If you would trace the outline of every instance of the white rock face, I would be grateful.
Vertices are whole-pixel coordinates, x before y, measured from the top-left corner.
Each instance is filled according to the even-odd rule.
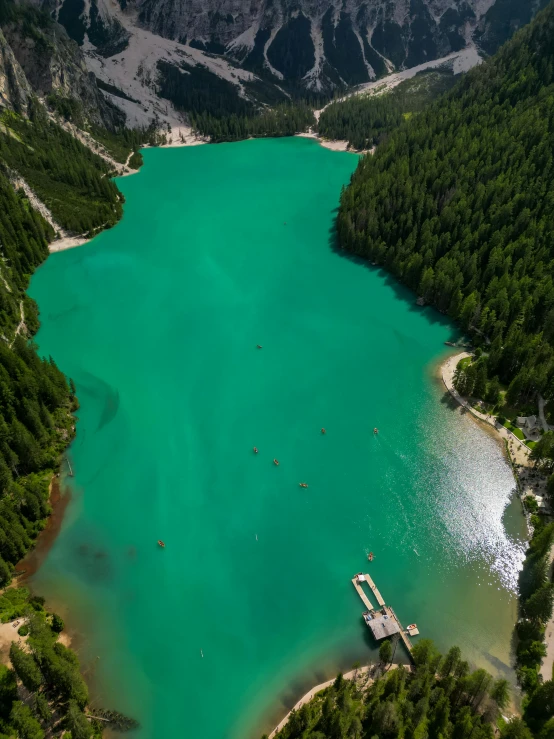
[[[448,9],[457,10],[461,7],[468,6],[478,21],[480,16],[495,0],[424,0],[420,3],[414,3],[409,0],[215,0],[129,0],[129,4],[138,10],[143,23],[156,33],[174,39],[182,38],[213,41],[223,45],[230,44],[242,34],[252,28],[273,28],[300,12],[314,22],[321,18],[331,8],[336,18],[343,11],[355,20],[359,12],[364,10],[375,19],[392,20],[399,24],[416,16],[423,5],[437,22]]]
[[[83,43],[82,36],[105,58],[123,50],[135,28],[140,28],[184,46],[227,58],[241,67],[276,84],[284,82],[316,91],[328,91],[338,86],[362,84],[391,71],[415,66],[460,50],[467,45],[482,16],[496,0],[86,0],[80,16],[68,16],[76,5],[72,0],[32,0],[57,12],[58,19],[69,27],[78,43]]]
[[[270,105],[290,99],[300,90],[327,94],[338,88],[360,88],[392,73],[423,67],[436,59],[452,58],[456,73],[477,62],[482,37],[493,39],[486,50],[490,54],[514,28],[530,19],[530,11],[522,12],[529,0],[512,0],[513,19],[488,11],[503,0],[81,0],[30,0],[56,17],[83,50],[88,70],[96,76],[106,98],[125,112],[128,125],[155,125],[180,131],[190,123],[188,112],[215,115],[235,113],[240,116],[260,105]],[[531,0],[538,7],[548,0]]]

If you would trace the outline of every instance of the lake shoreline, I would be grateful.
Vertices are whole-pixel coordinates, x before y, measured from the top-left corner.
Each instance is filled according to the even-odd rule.
[[[40,569],[60,533],[67,508],[71,500],[70,488],[66,485],[62,494],[62,479],[59,472],[52,476],[49,500],[52,510],[47,517],[44,529],[39,533],[33,547],[16,565],[13,574],[16,588],[23,585]]]
[[[491,415],[482,413],[473,408],[467,399],[460,395],[456,390],[453,383],[453,376],[458,363],[463,359],[472,356],[470,352],[464,352],[452,355],[445,361],[441,362],[440,369],[441,378],[444,386],[454,400],[467,412],[476,420],[486,425],[496,431],[497,438],[508,442],[509,446],[516,442],[516,451],[513,455],[511,461],[528,466],[530,449],[523,443],[510,431],[503,426],[499,426],[495,418]]]
[[[508,429],[498,424],[493,416],[479,412],[471,406],[467,398],[462,397],[453,386],[453,377],[457,364],[466,357],[472,356],[467,351],[448,356],[447,360],[442,360],[437,368],[437,374],[450,395],[459,405],[462,413],[468,413],[475,422],[485,431],[493,436],[501,445],[505,456],[511,467],[518,493],[523,505],[523,499],[527,494],[543,497],[546,489],[546,478],[540,476],[536,478],[531,478],[528,471],[535,468],[530,459],[530,449]],[[524,514],[528,513],[523,507]]]
[[[38,591],[60,581],[51,594],[62,601],[75,582],[82,586],[104,619],[86,645],[91,654],[100,656],[98,685],[113,687],[117,678],[139,702],[143,685],[154,674],[164,700],[139,708],[171,734],[178,717],[170,703],[173,665],[180,659],[199,659],[192,672],[210,681],[210,693],[219,688],[215,662],[236,664],[236,696],[232,688],[209,729],[203,723],[212,698],[204,688],[192,686],[191,716],[208,736],[221,736],[231,725],[257,721],[258,708],[244,720],[241,700],[248,683],[289,686],[279,705],[281,716],[309,686],[336,672],[313,670],[327,644],[338,654],[361,649],[360,662],[372,662],[373,644],[362,638],[360,620],[352,618],[352,597],[343,573],[352,571],[360,553],[370,545],[383,553],[380,563],[398,594],[406,588],[402,575],[426,553],[405,547],[386,556],[405,502],[392,495],[405,484],[406,461],[395,453],[400,441],[420,438],[410,410],[422,406],[423,370],[449,336],[444,326],[424,323],[398,299],[379,275],[336,258],[326,247],[337,191],[317,190],[318,208],[301,200],[306,185],[298,178],[314,165],[309,187],[333,177],[347,179],[353,158],[317,154],[318,147],[290,139],[279,143],[261,142],[238,151],[241,159],[275,149],[275,164],[267,180],[269,203],[253,200],[260,220],[253,223],[271,257],[264,261],[246,229],[234,237],[236,219],[243,224],[239,193],[221,213],[221,227],[206,246],[199,200],[182,198],[183,224],[177,215],[172,228],[159,234],[156,223],[142,220],[145,209],[138,178],[125,179],[126,216],[116,234],[108,231],[103,238],[115,246],[116,260],[107,245],[88,247],[83,285],[68,269],[81,270],[79,254],[52,259],[30,291],[45,314],[38,343],[89,389],[80,424],[91,453],[80,457],[78,476],[86,480],[87,506],[71,517],[55,548],[54,562],[32,583]],[[181,345],[167,354],[167,366],[175,369],[173,410],[164,417],[156,395],[146,397],[153,381],[140,362],[130,367],[128,350],[152,336],[167,344],[147,323],[152,311],[122,299],[121,363],[98,359],[111,323],[97,323],[98,303],[90,302],[94,322],[87,319],[87,297],[103,292],[108,304],[131,272],[137,284],[151,285],[152,249],[154,244],[176,243],[172,272],[203,277],[204,284],[196,299],[194,280],[171,308],[195,316],[190,326],[180,324]],[[214,187],[211,171],[233,173],[234,147],[198,147],[166,156],[149,151],[145,175],[155,183],[160,196],[184,192],[175,159],[197,172],[196,191],[204,185],[210,198],[224,199],[229,183]],[[366,384],[382,386],[398,346],[376,364],[365,333],[344,334],[358,313],[374,327],[374,345],[401,325],[401,337],[410,337],[404,352],[420,368],[397,373],[397,381],[417,394],[385,404]],[[151,633],[161,603],[166,610],[186,614],[187,633],[168,657],[162,637]],[[227,637],[220,640],[221,618],[188,563],[198,561],[220,572],[218,597],[238,606],[225,611]],[[338,312],[337,341],[359,351],[348,383],[344,383],[343,355],[338,361],[332,347],[319,339],[318,325],[329,327]],[[320,407],[309,390],[324,367],[341,389]],[[499,494],[510,490],[513,482],[496,448],[488,451],[500,472]],[[287,319],[299,329],[282,326],[282,303],[291,290],[300,303]],[[332,539],[348,554],[322,566],[321,553]],[[404,411],[412,434],[400,433],[391,417]],[[296,662],[313,676],[294,690]],[[164,295],[179,294],[164,267],[155,283],[167,279]],[[333,292],[342,311],[327,311],[322,295]],[[431,428],[436,417],[430,392],[423,420]],[[425,502],[423,485],[412,486],[405,499]],[[165,442],[170,416],[179,419],[170,449]],[[320,501],[335,503],[338,488],[343,501],[332,518]],[[268,655],[267,613],[279,626],[271,636],[272,653]],[[434,393],[439,422],[454,427]],[[114,651],[111,638],[120,625],[126,640]],[[440,599],[433,578],[425,592],[432,604]],[[367,409],[382,435],[367,435]],[[186,449],[193,461],[185,471],[175,470]],[[133,449],[149,448],[148,455],[139,455],[124,444],[133,430]],[[172,311],[152,293],[148,296],[166,316]],[[421,451],[406,444],[408,460],[418,462]],[[298,493],[298,480],[309,480],[311,493]],[[316,621],[311,608],[312,592],[321,604]],[[413,539],[426,532],[417,515]],[[245,360],[240,372],[233,359],[235,348]],[[421,479],[428,479],[433,461],[421,466]],[[160,536],[169,545],[163,554],[154,544]],[[230,312],[228,332],[221,322],[221,311]],[[269,701],[267,688],[260,687],[260,705]],[[287,606],[289,596],[298,598],[294,615]],[[264,286],[282,291],[265,300]],[[408,594],[404,608],[413,612],[415,599]],[[377,492],[360,505],[360,491]],[[291,258],[297,256],[295,280],[291,282]],[[313,521],[311,538],[306,536],[304,520]],[[199,332],[210,339],[197,351]],[[292,189],[294,196],[280,202],[277,196]],[[78,303],[77,319],[64,309]],[[290,147],[290,166],[283,168],[282,159]],[[378,505],[380,495],[387,496],[387,512]],[[241,489],[240,507],[229,490]],[[266,157],[252,156],[252,171]],[[187,495],[168,495],[185,484]],[[307,543],[304,550],[289,546],[289,541]],[[311,290],[317,256],[317,289]],[[173,173],[178,188],[164,184]],[[244,263],[240,269],[234,254],[239,250]],[[245,170],[245,188],[255,179]],[[275,455],[282,461],[278,471],[271,461]],[[252,456],[253,443],[260,447],[260,457]],[[256,340],[264,345],[264,352],[254,351]],[[240,609],[249,602],[248,621]],[[245,274],[247,260],[257,268]],[[277,522],[287,520],[286,535]],[[367,307],[368,282],[373,303]],[[354,660],[341,660],[347,670]],[[134,400],[140,389],[144,403]],[[166,336],[176,335],[169,323]],[[428,508],[437,508],[430,494]]]
[[[271,732],[267,739],[274,739],[275,735],[287,724],[293,711],[297,711],[305,704],[312,700],[318,693],[332,685],[335,681],[336,677],[313,687],[304,694],[295,704]],[[367,675],[365,682],[366,686],[371,679],[369,675],[370,671],[377,666],[373,664],[370,664],[365,666],[353,669],[349,672],[343,674],[344,679],[350,680],[362,678]]]

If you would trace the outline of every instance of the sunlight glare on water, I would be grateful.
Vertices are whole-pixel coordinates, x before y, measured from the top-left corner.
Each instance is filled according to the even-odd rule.
[[[523,554],[524,520],[512,495],[513,479],[498,443],[448,402],[433,372],[455,330],[433,310],[416,308],[413,296],[381,272],[333,251],[331,235],[341,186],[347,184],[357,161],[352,154],[331,152],[306,139],[282,139],[144,152],[145,166],[138,175],[118,181],[126,199],[124,220],[86,246],[53,255],[32,279],[31,293],[41,309],[40,349],[75,380],[80,401],[77,441],[72,445],[73,493],[63,530],[32,583],[55,604],[66,603],[68,617],[81,635],[80,652],[100,702],[140,719],[139,739],[182,736],[184,714],[188,736],[204,739],[250,739],[269,729],[307,687],[377,655],[361,616],[363,607],[349,580],[366,566],[404,624],[413,622],[443,650],[457,642],[468,659],[510,676],[510,637],[516,617],[516,578]]]

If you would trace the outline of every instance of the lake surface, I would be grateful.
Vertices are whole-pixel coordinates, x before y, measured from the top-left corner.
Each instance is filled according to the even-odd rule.
[[[81,634],[81,653],[96,693],[105,704],[141,720],[140,739],[175,737],[250,739],[269,729],[306,687],[377,654],[361,619],[363,607],[349,580],[366,567],[404,624],[414,622],[444,650],[456,642],[468,658],[496,672],[509,672],[511,631],[516,617],[516,584],[525,533],[519,504],[512,499],[513,479],[497,442],[446,400],[435,369],[454,330],[432,310],[416,308],[413,297],[379,271],[334,252],[331,234],[341,186],[347,184],[357,157],[325,150],[309,139],[281,139],[167,150],[146,150],[142,173],[118,181],[126,200],[123,222],[84,247],[52,255],[32,280],[31,294],[41,307],[40,349],[75,380],[81,405],[77,438],[72,448],[72,497],[63,529],[32,585],[53,603],[66,603],[70,620]]]

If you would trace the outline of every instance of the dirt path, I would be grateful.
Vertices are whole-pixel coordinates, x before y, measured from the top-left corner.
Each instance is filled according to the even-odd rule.
[[[545,432],[549,430],[549,427],[545,417],[544,410],[545,400],[539,392],[538,397],[538,402],[539,418],[541,422],[542,427]]]
[[[26,330],[24,310],[23,307],[23,301],[20,301],[20,321],[16,329],[15,333],[14,338],[10,344],[10,348],[12,348],[16,338],[19,334],[25,327],[25,331]]]
[[[543,659],[539,672],[544,681],[552,680],[554,676],[554,612],[551,618],[546,625],[545,630],[545,644],[547,652],[546,656]],[[554,546],[552,546],[550,554],[551,563],[550,570],[550,580],[552,577],[552,571],[554,568]]]

